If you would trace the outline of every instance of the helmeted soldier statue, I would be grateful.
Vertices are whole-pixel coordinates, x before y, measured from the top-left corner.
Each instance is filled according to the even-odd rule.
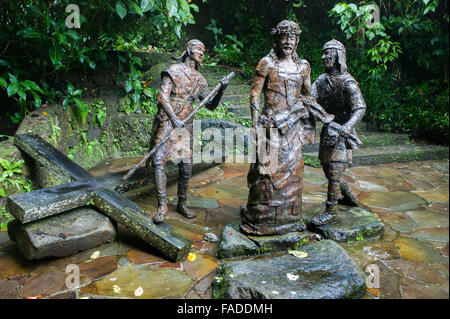
[[[342,178],[345,169],[352,161],[352,150],[357,149],[360,143],[355,130],[356,125],[364,116],[366,109],[366,105],[357,81],[347,72],[346,57],[346,50],[342,43],[334,39],[324,44],[322,60],[326,73],[319,76],[312,86],[311,94],[324,109],[335,116],[334,121],[342,126],[337,130],[329,125],[324,125],[321,132],[320,138],[319,159],[329,183],[325,211],[312,220],[315,225],[323,225],[331,222],[337,218],[337,202],[350,206],[358,206],[359,202],[346,182]],[[339,191],[343,194],[339,198]]]
[[[208,95],[209,91],[207,81],[198,71],[198,67],[202,60],[205,52],[205,46],[201,41],[193,39],[189,41],[183,54],[171,65],[161,73],[161,82],[158,94],[158,112],[154,120],[150,148],[156,145],[175,128],[181,128],[183,120],[192,112],[194,100],[198,97],[201,101]],[[154,179],[158,204],[157,212],[152,219],[156,223],[163,221],[168,212],[166,201],[166,183],[165,164],[174,146],[174,142],[170,139],[159,147],[151,159],[154,172]],[[178,197],[177,212],[188,218],[195,218],[195,213],[188,209],[186,205],[188,184],[192,169],[192,155],[193,144],[192,134],[192,121],[183,126],[190,134],[190,142],[188,156],[182,158],[178,165],[179,167]],[[221,82],[221,87],[217,94],[205,106],[212,111],[217,107],[228,83]]]

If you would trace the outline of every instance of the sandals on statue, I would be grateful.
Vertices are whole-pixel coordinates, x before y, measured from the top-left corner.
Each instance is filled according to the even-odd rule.
[[[156,223],[160,223],[164,220],[168,213],[168,209],[166,205],[165,207],[158,207],[158,211],[157,212],[153,217],[153,222]]]
[[[337,215],[338,214],[325,211],[325,212],[312,218],[312,223],[317,226],[319,226],[327,224],[337,219]]]

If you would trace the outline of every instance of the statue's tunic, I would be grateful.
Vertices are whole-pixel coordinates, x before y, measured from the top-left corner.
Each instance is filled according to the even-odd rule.
[[[366,108],[365,102],[357,82],[348,72],[343,72],[335,75],[323,74],[319,76],[312,86],[311,94],[326,111],[328,113],[335,115],[334,121],[342,125],[346,124],[349,121],[354,124],[358,123],[364,115]],[[343,137],[337,137],[329,133],[328,128],[325,124],[321,131],[320,141],[319,158],[322,163],[338,162],[351,163],[352,159],[352,148]],[[353,126],[352,134],[357,137],[356,129]]]
[[[246,234],[264,235],[282,234],[303,229],[300,217],[302,202],[302,179],[304,164],[302,153],[302,145],[314,142],[315,122],[309,119],[309,111],[299,99],[301,95],[306,73],[309,77],[310,68],[308,62],[303,60],[298,64],[295,72],[286,72],[271,57],[265,57],[259,63],[256,69],[258,75],[265,78],[263,90],[265,103],[259,119],[259,125],[266,130],[267,143],[258,146],[256,157],[256,162],[252,164],[247,178],[248,182],[249,192],[247,207],[242,209],[242,219],[241,228]],[[264,159],[258,154],[264,146],[270,155]],[[268,134],[272,127],[278,132],[278,139]]]
[[[182,121],[193,111],[193,103],[198,96],[202,100],[209,92],[207,82],[203,76],[196,70],[182,63],[174,63],[161,73],[161,77],[169,76],[172,81],[172,89],[170,93],[170,105],[175,115]],[[158,112],[153,123],[152,134],[152,138],[150,144],[150,149],[156,145],[166,136],[171,133],[173,128],[172,123],[162,106],[158,103]],[[173,146],[174,141],[168,140],[155,153],[152,159],[154,164],[164,164],[169,156]],[[182,161],[189,161],[192,157],[192,120],[184,126],[190,133],[190,157]]]

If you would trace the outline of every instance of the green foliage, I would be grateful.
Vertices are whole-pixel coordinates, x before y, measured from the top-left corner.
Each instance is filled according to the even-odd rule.
[[[237,39],[236,35],[225,35],[225,38],[222,37],[222,29],[217,26],[217,20],[211,18],[210,24],[205,28],[214,33],[215,44],[213,50],[213,57],[208,59],[208,57],[204,64],[215,66],[213,65],[221,64],[235,66],[241,66],[243,56],[243,52],[242,50],[244,46],[242,42]]]
[[[329,13],[331,17],[337,17],[338,19],[337,24],[341,26],[341,30],[345,33],[347,39],[354,37],[356,37],[358,42],[365,44],[366,40],[371,41],[377,36],[386,36],[385,29],[383,25],[378,22],[370,23],[373,16],[372,12],[374,9],[373,5],[364,5],[359,7],[353,3],[348,4],[346,3],[338,3],[331,9]]]
[[[91,112],[92,113],[93,121],[96,124],[101,128],[103,125],[106,118],[106,106],[102,100],[99,100],[91,105],[90,113]]]
[[[10,214],[6,212],[6,210],[5,206],[0,206],[0,222],[1,220],[0,226],[0,230],[6,230],[7,228],[7,223],[15,218]],[[3,220],[6,220],[6,222],[3,222]]]
[[[23,173],[22,169],[24,164],[24,160],[16,161],[11,161],[5,158],[0,158],[0,164],[3,170],[2,174],[0,177],[0,196],[5,198],[6,194],[6,188],[5,188],[8,184],[16,187],[18,191],[22,191],[27,192],[32,191],[32,184],[22,179],[15,178],[17,174],[21,174]]]
[[[157,106],[157,100],[158,90],[154,88],[144,87],[142,90],[143,96],[135,103],[132,98],[128,96],[122,100],[119,110],[126,113],[127,115],[135,113],[139,110],[144,114],[156,115],[158,109]]]
[[[72,124],[75,129],[78,121],[81,119],[83,124],[86,124],[86,119],[89,112],[88,105],[82,101],[82,89],[75,89],[73,85],[69,81],[67,88],[66,95],[62,96],[64,97],[62,104],[64,108],[70,106],[74,116],[74,120]]]
[[[65,24],[70,13],[65,12],[66,8],[72,1],[68,0],[54,1],[34,0],[2,1],[0,16],[3,26],[0,31],[0,38],[2,42],[2,52],[0,58],[0,87],[16,103],[12,110],[12,120],[18,122],[29,112],[43,103],[59,102],[61,95],[57,89],[60,78],[75,70],[85,72],[89,69],[96,69],[99,64],[105,65],[110,62],[107,53],[112,50],[129,50],[168,42],[174,44],[173,39],[182,35],[182,27],[195,22],[191,10],[198,11],[198,6],[185,0],[81,0],[76,2],[80,13],[80,28],[69,29]],[[128,56],[131,65],[126,85],[127,90],[131,87],[135,101],[139,99],[140,88],[136,80],[138,72],[131,67],[139,64],[136,58]],[[85,106],[81,104],[73,97],[71,101],[76,104],[76,113],[83,118],[86,113]],[[153,38],[153,31],[159,36]]]
[[[360,5],[343,3],[336,4],[330,12],[330,16],[338,18],[336,23],[340,25],[347,38],[353,40],[363,48],[368,45],[372,46],[367,50],[361,50],[357,47],[356,55],[352,56],[349,65],[354,64],[354,76],[359,80],[368,108],[365,119],[374,123],[381,129],[386,131],[406,133],[415,138],[423,138],[445,144],[449,143],[448,90],[448,13],[442,14],[436,10],[439,4],[438,0],[415,0],[411,1],[400,1],[392,5],[392,1],[384,5],[380,1],[381,13],[381,21],[372,25],[367,23],[370,17],[369,8],[365,1],[360,1]]]

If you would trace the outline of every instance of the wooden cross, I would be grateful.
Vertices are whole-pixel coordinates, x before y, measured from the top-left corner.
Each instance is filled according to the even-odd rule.
[[[38,136],[25,134],[16,134],[14,141],[15,145],[47,168],[65,177],[73,182],[25,193],[15,194],[8,197],[6,203],[6,210],[23,224],[68,211],[72,209],[84,206],[88,203],[94,206],[101,212],[117,222],[125,226],[139,237],[172,261],[179,261],[186,256],[191,246],[192,241],[172,231],[168,225],[163,223],[157,224],[153,223],[151,216],[147,215],[143,209],[120,193],[139,187],[143,180],[143,172],[136,174],[134,178],[126,181],[121,180],[123,173],[118,173],[97,177],[92,176],[88,171],[72,161],[51,145]]]

